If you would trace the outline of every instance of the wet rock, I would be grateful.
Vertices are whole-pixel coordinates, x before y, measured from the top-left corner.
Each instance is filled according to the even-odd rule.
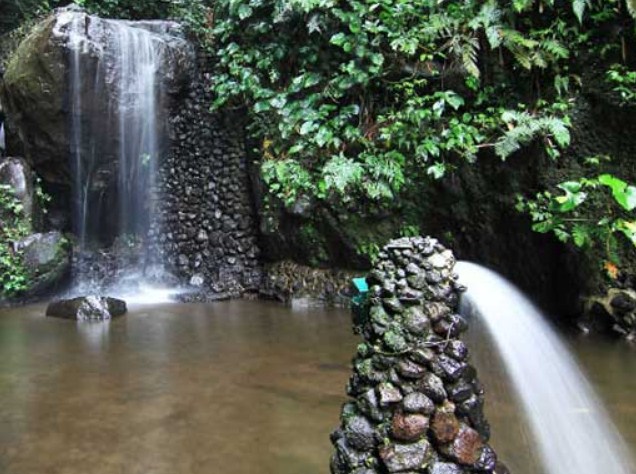
[[[404,351],[407,349],[408,345],[403,335],[395,331],[389,331],[384,334],[383,340],[388,350],[394,353],[399,353]]]
[[[428,287],[427,281],[426,274],[420,271],[419,273],[412,275],[407,278],[408,284],[413,288],[417,290],[423,290]]]
[[[375,391],[372,387],[364,393],[357,401],[358,406],[361,412],[365,414],[372,419],[377,422],[381,421],[383,418],[382,412],[380,411],[378,399]]]
[[[420,414],[405,414],[398,411],[393,417],[391,428],[392,435],[396,440],[403,441],[415,441],[425,434],[429,425],[429,418]]]
[[[346,474],[357,468],[363,468],[367,453],[358,451],[348,444],[346,438],[342,437],[335,441],[336,452],[332,458],[332,472]]]
[[[46,313],[47,316],[82,321],[101,321],[110,319],[125,314],[127,311],[126,302],[114,298],[99,296],[85,296],[67,300],[63,300],[51,303],[48,307]]]
[[[399,389],[390,383],[382,383],[378,388],[380,406],[385,407],[397,403],[401,401],[403,397]]]
[[[404,316],[404,326],[408,331],[417,336],[425,335],[430,328],[430,320],[420,306],[414,306],[416,307],[411,307],[406,310]]]
[[[454,414],[441,411],[438,411],[433,417],[431,421],[431,430],[435,438],[439,443],[443,444],[451,442],[456,438],[460,430],[460,425],[459,421]]]
[[[462,424],[458,432],[451,443],[442,448],[443,452],[454,461],[462,465],[482,470],[490,470],[494,469],[496,462],[496,457],[490,448],[486,446],[478,432],[466,425]]]
[[[40,295],[63,281],[70,269],[71,260],[70,255],[70,245],[60,232],[50,232],[43,234],[34,234],[21,241],[15,243],[16,250],[22,253],[22,258],[29,277],[29,286],[24,294],[28,296]]]
[[[437,362],[442,372],[441,376],[445,379],[454,382],[460,379],[467,369],[467,365],[452,358],[445,355],[440,355]]]
[[[402,313],[403,311],[403,306],[399,299],[395,298],[386,298],[382,301],[386,309],[390,312],[395,314]]]
[[[618,293],[614,296],[612,298],[610,302],[611,307],[615,309],[619,313],[623,314],[627,313],[636,309],[636,298],[624,291]]]
[[[389,473],[403,472],[408,471],[415,471],[423,467],[431,454],[431,447],[427,440],[423,439],[416,443],[410,444],[400,444],[396,443],[381,447],[379,450],[380,457],[386,468]]]
[[[469,399],[473,394],[473,389],[472,385],[464,381],[460,381],[455,384],[449,387],[448,394],[450,399],[454,402],[459,403]]]
[[[468,350],[464,342],[459,340],[454,340],[449,343],[445,349],[445,353],[453,358],[458,361],[465,361],[468,356]]]
[[[428,469],[428,474],[463,474],[464,472],[461,467],[456,464],[452,463],[442,462],[434,462]]]
[[[5,158],[0,163],[0,185],[6,186],[10,186],[15,198],[22,208],[21,212],[24,217],[24,221],[30,231],[34,223],[35,205],[34,187],[33,184],[34,177],[33,172],[25,160],[18,158]],[[6,214],[3,214],[4,210],[0,209],[0,221],[5,222],[10,222],[14,216]]]
[[[419,381],[418,386],[419,390],[432,400],[437,403],[441,403],[446,399],[447,395],[442,379],[436,375],[432,373],[428,373]]]
[[[349,445],[360,451],[369,451],[375,447],[375,432],[374,428],[367,418],[363,416],[353,416],[346,421],[345,428],[345,436]]]
[[[414,392],[407,395],[402,402],[402,406],[405,412],[410,413],[419,413],[427,415],[431,415],[435,411],[435,406],[431,399],[425,395],[419,392]]]
[[[418,379],[423,377],[426,373],[426,369],[422,366],[408,359],[401,361],[398,365],[398,372],[402,377],[410,379]]]
[[[200,288],[204,285],[205,281],[205,277],[201,274],[195,274],[191,277],[190,282],[189,282],[191,286],[198,288]]]

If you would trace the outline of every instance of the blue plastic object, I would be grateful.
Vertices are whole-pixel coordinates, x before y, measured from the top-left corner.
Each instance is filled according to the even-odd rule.
[[[369,290],[368,285],[365,278],[354,278],[352,281],[355,289],[357,290],[358,294],[362,295],[367,294]]]

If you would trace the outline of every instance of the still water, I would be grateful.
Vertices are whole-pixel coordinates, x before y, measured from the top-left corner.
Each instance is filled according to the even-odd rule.
[[[352,334],[347,311],[316,309],[291,310],[274,303],[239,301],[200,305],[164,305],[135,308],[126,316],[107,324],[80,324],[43,317],[44,306],[0,311],[0,474],[216,474],[327,474],[330,452],[329,433],[336,427],[349,371],[348,365],[358,341]],[[625,343],[573,338],[570,343],[610,411],[630,448],[636,452],[636,349]],[[517,413],[499,364],[479,327],[475,327],[468,338],[488,392],[487,413],[493,427],[493,444],[515,474],[538,474],[527,431]]]

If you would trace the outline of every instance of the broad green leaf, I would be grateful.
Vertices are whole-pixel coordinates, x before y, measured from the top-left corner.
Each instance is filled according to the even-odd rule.
[[[609,174],[600,175],[598,179],[600,183],[610,188],[613,196],[616,202],[627,211],[633,211],[636,207],[636,187],[630,185],[618,178]]]

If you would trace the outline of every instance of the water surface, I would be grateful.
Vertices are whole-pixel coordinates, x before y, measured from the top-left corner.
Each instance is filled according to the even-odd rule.
[[[318,309],[294,310],[272,303],[239,301],[202,305],[163,305],[133,309],[128,315],[109,324],[80,324],[43,317],[44,306],[0,311],[0,473],[15,474],[216,474],[327,474],[330,452],[329,433],[336,427],[349,371],[348,365],[358,341],[352,334],[347,311]],[[623,343],[573,339],[572,343],[632,450],[636,450],[636,350]],[[493,443],[515,474],[538,474],[532,463],[532,451],[524,442],[524,427],[516,412],[494,357],[476,328],[470,340],[488,392],[488,414],[494,429]]]

